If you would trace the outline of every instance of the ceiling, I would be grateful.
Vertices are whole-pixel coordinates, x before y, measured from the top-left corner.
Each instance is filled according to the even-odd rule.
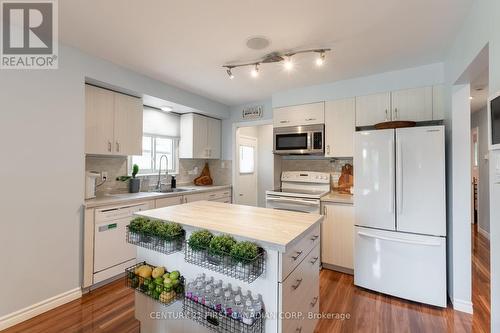
[[[297,87],[318,84],[441,61],[473,0],[308,0],[260,0],[246,1],[224,0],[203,1],[185,0],[181,1],[161,0],[134,1],[130,0],[65,0],[59,2],[59,29],[62,42],[151,77],[229,105],[235,105],[268,98],[275,92]],[[312,53],[295,57],[295,71],[285,72],[280,64],[263,64],[258,79],[249,77],[250,68],[234,69],[235,78],[231,81],[220,65],[231,62],[254,60],[272,51],[285,51],[319,47],[332,47],[322,68],[316,68]],[[247,48],[246,40],[254,36],[265,36],[272,42],[266,49],[257,51]]]

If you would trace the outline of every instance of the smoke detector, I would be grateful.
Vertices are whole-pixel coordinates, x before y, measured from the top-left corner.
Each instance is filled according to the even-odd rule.
[[[252,37],[248,39],[246,43],[247,47],[253,50],[261,50],[266,48],[270,45],[270,41],[265,37],[261,36],[255,36],[257,37]]]

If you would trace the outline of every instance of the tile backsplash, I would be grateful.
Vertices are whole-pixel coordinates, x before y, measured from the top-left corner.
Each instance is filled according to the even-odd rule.
[[[331,174],[332,182],[332,186],[336,187],[340,176],[342,167],[346,164],[353,164],[353,158],[339,159],[289,159],[283,158],[281,165],[282,171],[305,171],[324,172],[328,172]]]
[[[108,180],[96,189],[96,196],[113,193],[124,193],[128,192],[128,182],[116,181],[116,177],[122,176],[128,174],[128,157],[90,156],[86,156],[86,171],[104,172],[108,172]],[[231,184],[232,177],[231,173],[232,162],[227,160],[180,159],[179,164],[179,172],[176,176],[178,186],[188,185],[192,185],[195,178],[199,176],[206,162],[208,162],[211,175],[214,181],[214,185],[227,185]],[[141,191],[146,191],[157,185],[157,175],[151,175],[147,176],[137,176],[142,179],[141,184]],[[170,176],[168,180],[164,180],[164,174],[162,171],[162,183],[170,185]]]

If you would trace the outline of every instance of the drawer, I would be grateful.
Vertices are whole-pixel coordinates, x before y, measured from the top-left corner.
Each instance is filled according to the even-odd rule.
[[[227,190],[223,190],[206,193],[208,194],[208,200],[215,201],[219,199],[230,197],[231,197],[231,189],[225,189]]]
[[[319,310],[319,285],[320,247],[317,245],[306,257],[301,263],[280,286],[281,309],[283,314],[287,314],[302,313],[301,319],[291,318],[282,320],[282,332],[293,332],[312,333],[317,323],[317,319],[308,319],[309,313],[312,312],[317,313]]]
[[[216,202],[231,203],[232,199],[231,201],[231,197],[225,197],[221,198],[210,200]]]
[[[201,193],[196,193],[192,194],[184,195],[184,202],[186,203],[198,201],[208,200],[208,197],[209,193],[205,192]]]
[[[157,199],[155,200],[155,204],[156,208],[159,208],[171,206],[181,204],[183,203],[183,197],[181,196],[177,196],[173,197],[169,197]]]
[[[308,234],[296,243],[291,246],[285,253],[280,253],[280,261],[281,275],[280,281],[284,281],[290,273],[294,270],[316,245],[320,244],[320,224],[318,223]]]

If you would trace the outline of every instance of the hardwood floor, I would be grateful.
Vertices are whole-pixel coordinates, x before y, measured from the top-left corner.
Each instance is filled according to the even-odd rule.
[[[315,330],[320,333],[347,332],[433,332],[489,332],[490,324],[489,241],[473,228],[473,294],[474,316],[455,311],[450,307],[443,309],[407,301],[362,289],[354,286],[352,276],[323,269],[320,275],[320,311],[348,315],[350,319],[322,319]],[[134,317],[134,292],[126,288],[122,279],[85,295],[82,299],[71,302],[4,331],[1,333],[26,332],[30,333],[89,332],[114,332],[125,333],[140,332],[139,323]]]

